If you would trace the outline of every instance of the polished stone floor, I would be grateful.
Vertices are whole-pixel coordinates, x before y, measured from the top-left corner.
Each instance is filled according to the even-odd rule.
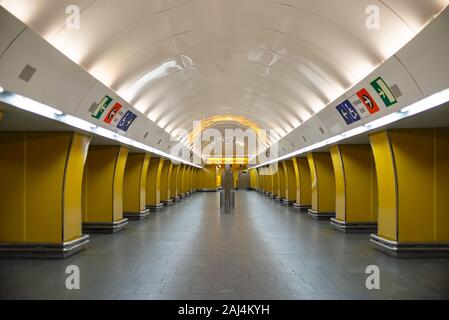
[[[346,235],[333,230],[328,222],[318,222],[255,192],[239,191],[236,197],[236,212],[231,215],[219,214],[219,195],[214,193],[199,193],[140,222],[131,222],[127,230],[115,235],[93,235],[86,251],[65,260],[0,260],[0,298],[5,299],[449,299],[449,259],[400,260],[388,257],[374,249],[370,243],[368,235]],[[367,291],[365,270],[370,264],[380,267],[381,289],[376,291]],[[81,290],[69,291],[65,286],[67,265],[77,265],[80,269]]]

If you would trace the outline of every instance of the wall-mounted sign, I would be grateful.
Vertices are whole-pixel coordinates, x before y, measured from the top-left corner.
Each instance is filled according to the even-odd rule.
[[[356,95],[353,96],[348,99],[351,104],[357,111],[361,118],[365,118],[369,116],[370,114],[368,110],[363,103],[360,98]]]
[[[349,125],[362,119],[356,110],[351,104],[348,100],[346,100],[336,107],[336,109],[340,114],[345,121],[347,125]]]
[[[119,113],[122,108],[122,106],[120,103],[116,103],[109,111],[104,119],[104,122],[108,124],[111,124],[114,119]]]
[[[93,117],[97,119],[100,119],[103,114],[105,111],[109,106],[113,100],[111,97],[106,95],[101,101],[96,108],[92,114],[92,118]]]
[[[365,88],[364,88],[358,92],[357,91],[357,95],[361,101],[365,106],[369,112],[371,115],[380,111],[379,107],[372,96],[371,96]]]
[[[375,80],[375,81],[371,82],[372,87],[374,88],[381,98],[386,106],[389,107],[397,103],[398,102],[395,96],[390,88],[381,77],[380,77]]]
[[[125,115],[122,117],[117,126],[117,128],[125,132],[127,132],[129,128],[137,117],[137,115],[130,111],[127,111]]]

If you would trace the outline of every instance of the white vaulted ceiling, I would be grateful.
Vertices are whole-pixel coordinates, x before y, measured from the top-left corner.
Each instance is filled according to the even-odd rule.
[[[281,135],[287,134],[324,107],[394,54],[409,41],[437,14],[449,4],[448,0],[202,0],[2,0],[0,4],[28,25],[58,49],[120,95],[155,122],[170,133],[179,128],[191,130],[193,121],[199,121],[216,116],[228,116],[231,128],[233,116],[247,119],[261,128],[281,130]],[[75,4],[81,9],[81,30],[70,30],[65,27],[66,7]],[[380,9],[380,30],[366,29],[366,7],[376,4]],[[223,120],[216,125],[223,128]]]

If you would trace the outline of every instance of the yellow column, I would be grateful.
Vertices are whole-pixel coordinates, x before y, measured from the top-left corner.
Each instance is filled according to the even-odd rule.
[[[312,181],[310,168],[309,163],[307,158],[293,158],[292,161],[295,174],[296,190],[296,198],[295,202],[294,207],[302,211],[308,211],[312,206]]]
[[[75,133],[13,132],[0,132],[0,192],[1,196],[0,205],[0,256],[41,257],[50,257],[63,258],[81,250],[89,242],[88,237],[82,234],[81,209],[82,178],[90,137]]]
[[[178,188],[181,199],[185,197],[184,187],[185,173],[186,167],[185,165],[181,165],[180,174],[178,181]]]
[[[264,167],[266,168],[262,168],[262,171],[264,179],[264,195],[269,196],[271,192],[271,187],[272,179],[270,174],[269,176],[268,168]]]
[[[181,199],[185,197],[183,186],[184,177],[185,173],[185,169],[186,167],[185,165],[181,165],[180,171],[177,182],[178,186],[177,185],[179,195],[181,198]]]
[[[287,178],[287,183],[288,185],[286,195],[286,201],[287,199],[289,205],[294,205],[296,201],[297,188],[296,181],[296,176],[294,166],[293,159],[291,159],[285,161],[285,170]]]
[[[183,190],[186,197],[188,197],[189,194],[188,185],[189,178],[190,166],[186,166],[184,175],[183,180]]]
[[[258,170],[254,170],[255,172],[256,181],[255,190],[259,191],[261,186],[261,179],[259,173],[259,171]]]
[[[266,196],[268,196],[270,192],[269,190],[270,188],[269,183],[271,178],[270,177],[268,174],[268,170],[265,166],[264,168],[260,168],[260,171],[263,178],[263,188],[262,193]]]
[[[150,155],[143,153],[129,153],[125,168],[124,180],[123,203],[124,218],[135,220],[143,219],[148,216],[150,210],[146,208],[146,186],[147,176],[150,159]]]
[[[233,187],[234,189],[238,189],[239,187],[239,174],[240,170],[241,170],[239,165],[232,165],[231,168],[232,168],[233,176]]]
[[[262,187],[261,192],[264,194],[268,193],[267,192],[267,181],[266,172],[265,168],[260,168],[259,171],[260,172],[259,176],[261,177],[262,181]]]
[[[191,189],[192,193],[195,193],[195,177],[197,170],[198,169],[194,167],[192,168],[191,179]]]
[[[179,199],[182,199],[183,197],[182,184],[183,174],[185,167],[182,163],[179,168],[178,174],[177,177],[177,192]]]
[[[287,191],[288,185],[288,178],[286,174],[285,163],[285,161],[283,161],[279,163],[279,192],[280,200],[284,203],[286,203],[286,197],[288,190]]]
[[[185,168],[183,178],[183,192],[186,198],[188,195],[188,183],[190,168],[190,166],[185,166]]]
[[[128,149],[118,146],[91,146],[88,153],[83,183],[83,229],[89,233],[113,233],[122,229],[128,224],[128,219],[123,217],[123,184],[125,167],[128,153]]]
[[[269,197],[273,197],[274,195],[274,184],[275,186],[274,180],[274,176],[271,167],[267,167],[266,169],[267,179],[267,194]]]
[[[189,196],[190,194],[190,187],[189,189],[190,179],[191,167],[189,166],[187,166],[186,170],[186,174],[184,183],[184,187],[186,196]]]
[[[331,148],[331,153],[335,176],[336,188],[336,218],[331,218],[331,223],[339,230],[345,232],[367,232],[369,233],[377,231],[377,187],[374,160],[370,145],[339,145]]]
[[[332,161],[331,157],[329,153],[308,153],[308,159],[311,172],[312,190],[312,208],[308,210],[310,216],[316,219],[329,219],[335,216],[335,206],[336,202],[335,195],[336,190],[335,183],[335,178]]]
[[[163,166],[161,174],[160,185],[160,201],[165,205],[169,205],[172,201],[170,198],[170,173],[172,169],[173,165],[172,161],[170,160],[164,160]]]
[[[264,178],[262,174],[262,168],[257,168],[259,169],[256,169],[258,177],[259,177],[259,181],[258,190],[256,190],[262,193],[264,192]]]
[[[210,174],[213,175],[215,171],[216,181],[216,186],[217,190],[222,187],[223,180],[222,182],[223,173],[225,170],[225,166],[223,165],[219,167],[217,166],[212,166],[210,169],[210,171],[208,170],[205,172],[206,176]],[[216,191],[212,189],[208,189],[210,190],[205,190],[209,192],[212,191]],[[232,184],[231,187],[232,189]]]
[[[168,181],[167,190],[167,195],[169,200],[167,200],[167,204],[169,205],[173,204],[176,197],[176,185],[177,184],[173,183],[173,180],[177,181],[175,177],[177,168],[175,164],[172,162],[171,161],[172,164],[169,169],[167,180]]]
[[[163,202],[162,204],[160,196],[161,190],[160,192],[161,186],[161,179],[162,171],[164,163],[164,159],[160,158],[152,158],[150,161],[147,178],[146,187],[146,207],[152,212],[158,212],[163,206]]]
[[[279,200],[280,198],[280,177],[279,179],[280,173],[280,166],[278,162],[276,165],[273,165],[271,171],[273,175],[273,191],[272,191],[274,198],[275,199]]]
[[[193,167],[192,166],[191,171],[189,179],[190,179],[189,182],[189,186],[191,194],[195,193],[194,178],[196,170],[196,169],[197,168]]]
[[[258,171],[254,169],[250,169],[252,170],[249,170],[250,176],[250,186],[251,190],[258,190]]]
[[[179,164],[176,165],[173,165],[173,166],[170,179],[170,196],[174,203],[175,202],[179,200],[180,200],[179,195],[178,189],[178,185],[177,180],[178,182],[178,176],[180,171],[181,165]]]
[[[196,168],[195,169],[194,174],[192,178],[193,185],[194,191],[195,192],[199,191],[198,190],[197,186],[197,182],[198,172],[202,169]]]
[[[194,172],[194,167],[189,167],[188,175],[187,188],[188,194],[189,196],[193,194],[192,180],[193,170]]]
[[[379,248],[390,254],[397,256],[408,255],[416,256],[427,255],[434,257],[449,254],[449,128],[442,129],[409,129],[384,131],[370,135],[370,139],[375,159],[378,187],[378,235],[372,235],[372,241],[377,244]]]

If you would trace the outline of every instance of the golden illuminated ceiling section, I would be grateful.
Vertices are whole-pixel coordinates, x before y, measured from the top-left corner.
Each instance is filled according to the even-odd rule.
[[[221,150],[219,156],[230,157],[242,157],[255,156],[258,150],[268,147],[270,142],[270,132],[262,128],[256,123],[242,116],[226,115],[214,116],[195,122],[192,130],[184,137],[181,136],[177,138],[182,142],[189,145],[193,145],[192,151],[202,154],[205,159],[212,156],[203,152],[207,145],[211,146],[215,144],[214,151]],[[232,152],[226,152],[230,150],[225,148],[231,148]],[[276,138],[280,137],[279,132]]]
[[[193,121],[207,120],[216,116],[230,115],[247,120],[263,129],[279,129],[281,137],[294,129],[354,85],[413,38],[431,19],[448,5],[448,0],[202,0],[1,0],[0,4],[27,24],[58,49],[128,101],[170,133],[180,128],[191,131]],[[76,5],[80,11],[80,29],[66,28],[67,7]],[[367,7],[376,5],[380,14],[380,29],[367,29]],[[229,126],[242,125],[237,121],[228,121]]]
[[[201,134],[208,129],[215,128],[218,124],[222,123],[226,124],[233,123],[239,124],[241,128],[245,128],[247,130],[251,130],[255,135],[260,136],[262,135],[262,129],[256,122],[252,121],[240,116],[226,115],[218,115],[220,116],[215,116],[204,119],[198,122],[198,123],[189,134],[189,141],[192,142]]]

